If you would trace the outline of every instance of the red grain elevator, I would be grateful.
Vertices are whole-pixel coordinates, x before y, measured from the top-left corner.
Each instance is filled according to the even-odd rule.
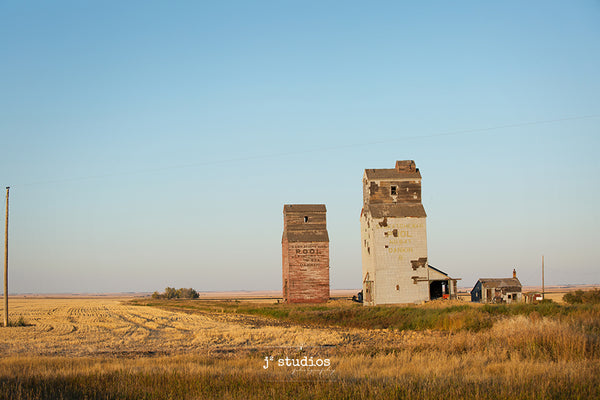
[[[329,239],[326,224],[326,207],[322,204],[293,204],[284,206],[284,228],[282,240],[283,300],[288,303],[316,303],[327,302],[330,294],[329,279]]]

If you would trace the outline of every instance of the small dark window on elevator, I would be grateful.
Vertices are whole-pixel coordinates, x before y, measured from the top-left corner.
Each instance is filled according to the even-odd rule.
[[[397,195],[397,186],[393,185],[391,187],[391,195]]]
[[[304,216],[304,223],[307,223],[309,219],[309,217],[308,216]]]

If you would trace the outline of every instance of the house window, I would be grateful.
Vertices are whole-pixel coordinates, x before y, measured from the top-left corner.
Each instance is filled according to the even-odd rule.
[[[391,195],[397,195],[397,186],[393,185],[391,187]]]
[[[307,223],[309,219],[309,217],[308,216],[304,216],[304,223]]]

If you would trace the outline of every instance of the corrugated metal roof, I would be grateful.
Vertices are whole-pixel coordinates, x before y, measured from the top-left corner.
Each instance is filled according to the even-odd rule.
[[[417,179],[421,179],[421,175],[419,170],[417,168],[416,172],[400,172],[393,168],[391,169],[366,169],[365,171],[366,175],[369,180],[378,180],[385,179],[398,180]]]
[[[418,203],[410,204],[412,203],[404,203],[400,204],[371,204],[368,206],[369,212],[373,218],[396,217],[402,218],[403,217],[427,217],[426,213],[422,204]]]
[[[326,206],[323,204],[285,204],[284,207],[284,212],[326,212]]]

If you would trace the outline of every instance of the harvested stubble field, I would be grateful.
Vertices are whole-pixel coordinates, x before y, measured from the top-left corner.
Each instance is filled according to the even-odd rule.
[[[31,326],[0,328],[0,398],[21,399],[115,399],[284,398],[354,398],[475,398],[484,399],[517,398],[539,399],[554,398],[600,398],[600,308],[596,306],[570,306],[551,304],[507,306],[473,306],[459,302],[434,302],[423,306],[366,308],[345,300],[337,300],[320,306],[294,306],[250,301],[128,301],[101,298],[97,299],[13,299],[10,306],[13,317],[22,316]],[[313,367],[278,366],[278,360],[287,358],[293,363],[312,358]],[[316,360],[330,360],[330,366],[316,366]],[[266,367],[265,356],[272,359]]]

